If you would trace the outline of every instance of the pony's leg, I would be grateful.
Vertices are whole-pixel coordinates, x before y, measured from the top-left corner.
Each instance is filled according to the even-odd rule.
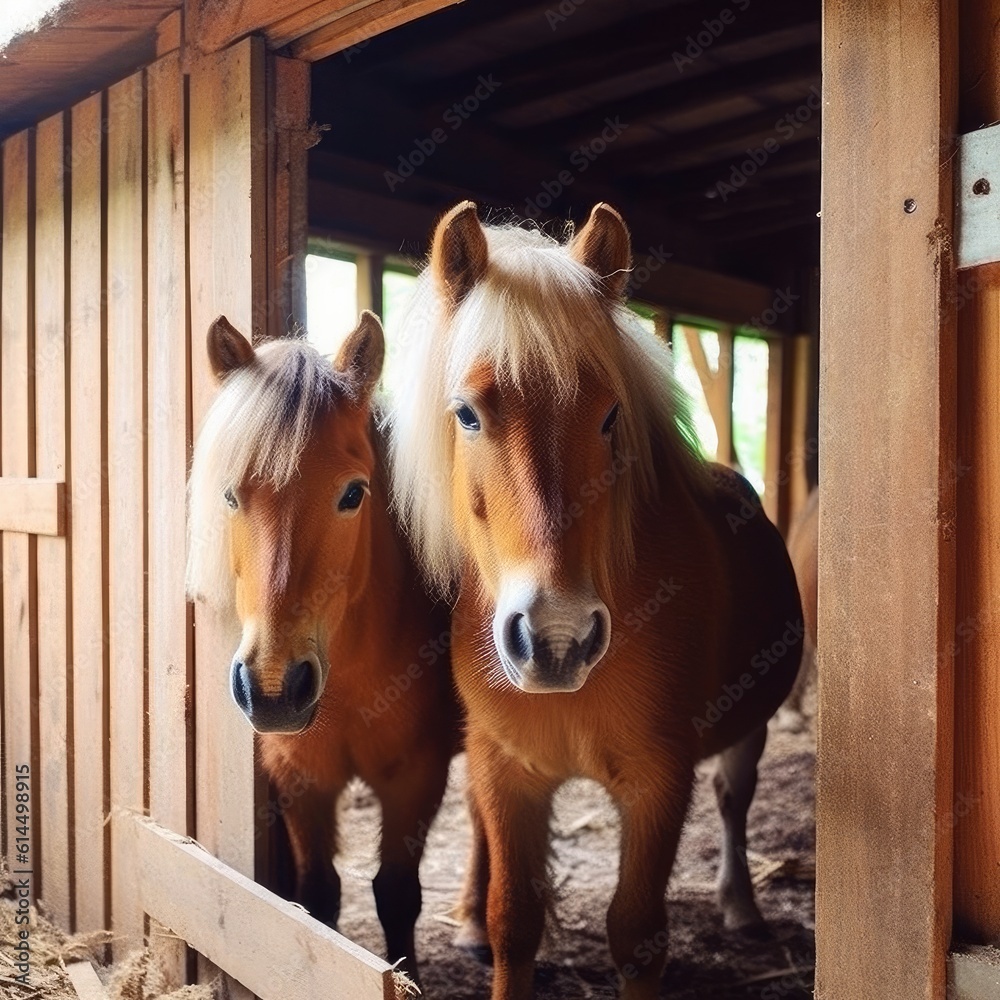
[[[382,830],[379,869],[373,881],[377,913],[385,934],[388,960],[392,963],[402,960],[402,968],[417,982],[417,964],[413,929],[422,907],[422,893],[419,878],[419,866],[429,829],[443,796],[447,780],[448,759],[435,755],[416,760],[413,766],[399,771],[390,782],[373,782],[373,787],[382,804]]]
[[[747,929],[763,927],[764,923],[756,904],[747,859],[746,821],[757,783],[757,765],[766,741],[767,730],[765,724],[737,744],[720,753],[714,780],[717,801],[723,825],[721,858],[717,889],[717,897],[726,929]]]
[[[494,967],[491,1000],[531,1000],[534,994],[533,985],[535,957],[543,934],[548,896],[547,860],[549,841],[549,821],[555,784],[524,769],[488,740],[470,733],[468,743],[470,778],[485,830],[489,854],[489,872],[487,902],[487,926]]]
[[[470,788],[467,795],[472,831],[472,843],[464,883],[459,902],[458,911],[462,923],[454,939],[455,945],[474,954],[486,962],[489,958],[489,943],[486,925],[487,896],[489,881],[489,853],[481,814]]]
[[[332,861],[336,851],[336,803],[340,790],[321,791],[310,789],[296,794],[284,814],[296,871],[296,899],[312,916],[336,929],[340,911],[341,882]]]
[[[689,767],[675,773],[660,775],[654,784],[630,788],[624,785],[612,790],[622,814],[621,851],[619,881],[607,915],[607,928],[610,950],[618,973],[622,1000],[656,1000],[667,958],[668,926],[665,896],[686,812],[693,770]]]

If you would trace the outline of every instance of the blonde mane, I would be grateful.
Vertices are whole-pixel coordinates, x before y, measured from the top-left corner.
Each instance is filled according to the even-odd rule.
[[[614,486],[612,548],[626,570],[634,564],[633,528],[637,505],[655,498],[662,476],[681,477],[678,485],[698,491],[704,480],[704,465],[691,444],[693,433],[680,430],[687,420],[685,399],[674,378],[671,351],[626,305],[604,303],[596,275],[572,257],[567,246],[539,232],[514,226],[484,227],[489,252],[486,273],[451,315],[428,269],[422,274],[395,344],[397,383],[391,386],[389,419],[394,497],[400,522],[408,527],[423,568],[433,586],[446,592],[456,579],[463,559],[455,533],[451,489],[455,419],[448,406],[463,378],[476,363],[491,362],[498,378],[517,386],[528,376],[542,373],[558,398],[570,401],[578,390],[578,373],[587,366],[609,385],[622,406],[611,437],[614,453],[635,458]]]
[[[188,486],[188,554],[185,584],[190,598],[202,600],[224,612],[233,612],[234,582],[230,564],[229,513],[223,493],[251,478],[281,490],[297,475],[300,459],[318,420],[334,407],[338,399],[351,396],[350,382],[308,342],[292,338],[267,343],[257,349],[254,360],[226,376],[208,412],[196,442]]]

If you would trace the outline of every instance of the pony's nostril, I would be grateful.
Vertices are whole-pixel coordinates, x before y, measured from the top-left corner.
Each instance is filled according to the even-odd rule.
[[[317,692],[317,683],[316,672],[311,661],[302,661],[287,669],[285,680],[285,694],[288,702],[293,709],[298,712],[304,711],[314,702]]]
[[[605,625],[603,616],[599,612],[595,611],[592,616],[592,623],[591,628],[581,644],[580,651],[582,662],[588,664],[593,660],[596,654],[602,647],[604,643],[604,633]]]
[[[253,708],[252,679],[249,671],[245,663],[237,661],[233,665],[231,673],[231,680],[233,697],[237,705],[245,714],[250,715]]]
[[[508,619],[507,628],[507,640],[508,650],[517,661],[524,663],[532,659],[533,653],[533,646],[532,637],[525,616],[520,613],[515,613]]]

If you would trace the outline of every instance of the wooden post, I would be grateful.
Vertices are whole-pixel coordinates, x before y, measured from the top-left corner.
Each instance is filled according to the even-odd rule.
[[[954,827],[956,938],[979,943],[1000,943],[1000,619],[995,606],[1000,587],[1000,474],[995,453],[1000,432],[1000,263],[963,271],[957,297],[959,331],[959,449],[957,462],[947,473],[956,481],[958,494],[958,585],[955,732],[956,804],[948,827]],[[998,56],[996,26],[1000,13],[998,0],[963,0],[961,7],[960,131],[971,131],[1000,117],[1000,60]]]
[[[144,261],[144,75],[140,71],[108,90],[107,246],[108,372],[107,421],[110,561],[109,566],[110,722],[111,762],[111,912],[116,957],[143,943],[144,915],[134,888],[138,877],[132,816],[145,810],[147,654],[146,645],[146,394],[145,390],[146,316]]]
[[[384,261],[381,255],[366,253],[358,253],[356,260],[356,289],[358,310],[369,309],[381,317],[383,313],[383,265]]]
[[[765,479],[766,487],[763,499],[767,515],[783,534],[787,534],[790,518],[790,472],[792,457],[793,367],[789,341],[783,337],[768,340],[768,366],[765,459]]]
[[[106,876],[110,863],[110,832],[105,820],[109,809],[110,748],[107,711],[109,670],[107,586],[108,582],[108,523],[106,397],[107,388],[105,266],[105,226],[102,171],[105,148],[103,94],[95,94],[72,110],[70,329],[70,385],[73,632],[73,740],[74,752],[76,929],[87,932],[107,928],[111,893]]]
[[[185,238],[187,220],[184,85],[179,55],[174,51],[148,69],[147,156],[148,390],[149,590],[149,813],[159,822],[180,834],[193,834],[194,796],[193,722],[188,696],[194,680],[192,618],[185,596],[186,513],[185,508],[187,462],[190,443],[188,313]],[[150,944],[174,985],[182,985],[186,978],[187,950],[184,943],[155,924],[150,929]]]
[[[865,0],[825,0],[823,39],[823,131],[820,564],[819,569],[819,737],[817,779],[817,999],[824,1000],[941,1000],[945,995],[945,959],[951,931],[952,893],[951,834],[940,825],[952,814],[952,648],[954,635],[955,485],[949,470],[955,458],[955,336],[948,302],[951,289],[952,139],[955,130],[956,0],[901,0],[893,6]]]
[[[3,185],[2,290],[0,294],[0,462],[3,476],[34,477],[34,274],[34,134],[22,131],[3,143]],[[11,786],[16,765],[29,765],[33,776],[34,804],[40,805],[38,741],[38,704],[36,570],[36,539],[29,534],[4,532],[2,540],[4,703],[4,808],[6,812],[8,858],[13,869],[19,869],[14,851],[15,798]],[[37,893],[40,868],[40,823],[36,814],[32,816],[30,862],[37,873],[31,884]]]
[[[206,355],[206,335],[213,318],[224,312],[235,326],[258,340],[268,333],[266,223],[265,53],[260,38],[250,38],[214,55],[196,58],[190,73],[190,198],[191,353],[193,425],[196,434],[217,389]],[[232,622],[224,622],[203,604],[195,607],[195,735],[197,840],[216,856],[249,878],[255,871],[255,776],[253,732],[231,701],[228,669],[239,638]],[[190,544],[217,544],[217,540],[192,538]]]
[[[37,540],[38,619],[44,624],[38,635],[39,707],[39,752],[41,763],[34,800],[42,805],[42,856],[38,859],[43,873],[45,904],[58,924],[69,928],[73,921],[73,874],[71,805],[73,800],[68,741],[72,720],[69,710],[72,687],[69,670],[71,608],[69,602],[68,546],[66,537],[41,536]],[[36,475],[62,480],[67,477],[67,351],[66,226],[64,116],[60,113],[38,124],[36,143],[35,256],[35,336],[36,424],[35,457]]]

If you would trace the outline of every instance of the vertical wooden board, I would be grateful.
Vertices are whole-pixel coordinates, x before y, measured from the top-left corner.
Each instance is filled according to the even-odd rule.
[[[308,233],[308,211],[307,194],[308,180],[307,149],[311,142],[310,113],[311,66],[307,63],[279,56],[268,55],[267,78],[268,163],[267,184],[268,237],[267,242],[269,290],[267,296],[269,311],[268,333],[275,338],[305,327],[305,261]]]
[[[790,339],[775,339],[768,342],[768,368],[765,455],[765,483],[764,507],[770,520],[786,535],[789,522],[789,467],[791,462],[792,348]]]
[[[192,403],[194,428],[199,428],[216,390],[206,355],[205,340],[210,322],[224,312],[238,329],[252,334],[254,342],[267,335],[266,198],[267,143],[265,136],[265,55],[261,39],[250,38],[214,55],[201,57],[191,65],[189,101],[189,195]],[[208,850],[242,874],[252,877],[255,870],[255,771],[253,734],[230,697],[229,666],[239,638],[234,623],[224,622],[203,604],[195,607],[195,705],[196,837]],[[219,544],[218,540],[191,538],[190,545]],[[230,983],[230,990],[240,991],[238,984]]]
[[[193,799],[191,746],[193,731],[189,700],[193,664],[189,607],[185,597],[185,486],[189,442],[188,395],[189,388],[185,232],[186,227],[184,85],[178,52],[160,60],[147,70],[148,117],[147,126],[148,339],[149,641],[149,804],[151,817],[178,834],[190,834]],[[151,945],[175,983],[182,984],[186,965],[185,942],[151,928]]]
[[[224,312],[238,329],[254,334],[254,340],[266,334],[265,273],[259,264],[265,260],[264,231],[266,146],[263,142],[264,52],[260,39],[248,39],[220,53],[195,60],[190,74],[190,192],[189,197],[191,308],[191,361],[194,428],[198,429],[216,390],[205,348],[207,330],[214,317]],[[254,776],[252,731],[231,701],[229,690],[229,667],[238,637],[231,623],[222,622],[201,604],[195,608],[196,732],[196,795],[197,839],[216,856],[247,876],[254,872]],[[191,538],[190,545],[218,544],[218,540]]]
[[[103,96],[99,93],[72,108],[70,259],[70,376],[71,554],[73,690],[73,781],[75,805],[75,879],[76,929],[92,931],[108,927],[109,829],[105,821],[109,806],[108,675],[107,582],[108,576],[107,529],[106,343],[104,285],[105,231],[102,162],[104,153]]]
[[[63,928],[72,926],[72,837],[73,797],[69,752],[71,686],[69,682],[69,637],[68,546],[66,537],[37,537],[37,573],[39,628],[38,643],[40,770],[36,787],[42,803],[42,866],[45,881],[44,898],[48,910]],[[60,114],[39,123],[36,133],[35,269],[35,463],[37,476],[60,480],[67,479],[66,338],[66,289],[64,116]]]
[[[995,456],[1000,426],[1000,394],[996,391],[1000,370],[1000,263],[963,272],[956,300],[959,320],[959,456],[953,472],[958,491],[958,585],[956,682],[955,809],[948,827],[954,828],[956,937],[967,941],[1000,943],[1000,618],[996,610],[996,596],[1000,587],[1000,525],[995,517],[1000,496],[1000,473]],[[997,55],[997,23],[1000,13],[998,0],[962,0],[960,18],[960,131],[970,131],[1000,116],[1000,62]]]
[[[34,135],[25,131],[7,139],[3,146],[3,226],[2,289],[0,293],[0,394],[3,412],[0,469],[5,476],[34,476],[33,254],[33,193]],[[5,531],[2,542],[3,570],[3,638],[6,775],[8,791],[15,767],[29,764],[33,783],[30,864],[34,872],[33,891],[42,891],[39,810],[42,805],[38,783],[37,626],[35,578],[36,562],[35,537]],[[6,796],[9,859],[14,861],[14,795]]]
[[[946,472],[955,455],[955,352],[953,318],[948,311],[952,191],[949,140],[954,130],[955,13],[954,0],[903,0],[891,7],[862,0],[827,0],[823,9],[823,134],[820,554],[818,628],[820,635],[817,795],[817,997],[821,1000],[937,1000],[945,995],[945,962],[951,923],[951,839],[939,825],[952,810],[952,663],[949,650],[954,634],[954,485]]]
[[[146,649],[145,644],[145,397],[144,176],[143,110],[144,78],[140,71],[108,90],[107,322],[108,326],[108,428],[110,692],[111,887],[112,927],[116,934],[115,948],[122,953],[141,942],[144,928],[143,912],[135,889],[137,876],[132,814],[143,812],[144,798]]]

